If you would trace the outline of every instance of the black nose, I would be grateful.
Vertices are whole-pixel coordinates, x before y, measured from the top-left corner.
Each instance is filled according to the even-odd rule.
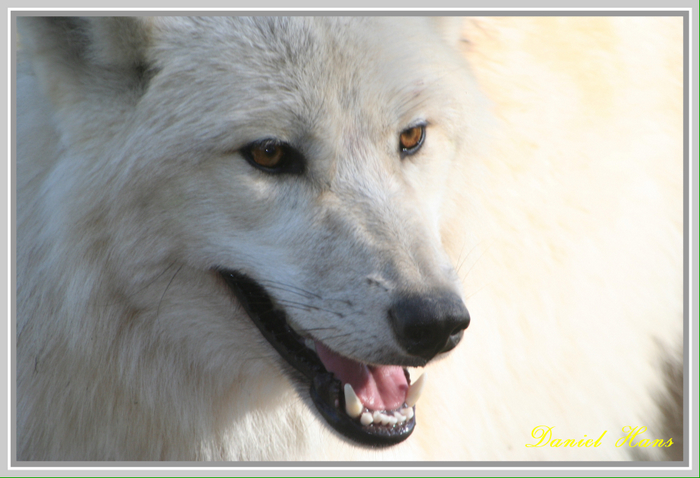
[[[398,341],[407,353],[429,360],[438,354],[453,349],[459,342],[470,321],[470,316],[461,298],[452,292],[438,292],[430,294],[419,294],[399,296],[389,311],[390,321]]]

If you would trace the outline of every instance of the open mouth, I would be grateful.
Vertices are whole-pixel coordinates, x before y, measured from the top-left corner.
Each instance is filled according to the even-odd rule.
[[[276,306],[264,287],[247,276],[235,271],[219,270],[221,275],[265,338],[285,360],[309,380],[311,398],[320,413],[333,428],[346,437],[358,443],[371,446],[386,446],[398,443],[409,437],[415,426],[415,405],[423,383],[422,377],[412,384],[407,369],[397,366],[374,366],[355,361],[335,353],[320,342],[302,336],[291,328],[286,319],[285,311]]]

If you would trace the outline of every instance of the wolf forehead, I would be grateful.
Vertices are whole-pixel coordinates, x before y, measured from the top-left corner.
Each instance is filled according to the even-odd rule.
[[[215,66],[219,71],[236,74],[236,79],[254,81],[263,91],[289,88],[312,80],[323,81],[331,79],[339,86],[361,85],[368,81],[380,79],[392,83],[397,90],[405,88],[410,70],[417,70],[425,63],[435,66],[431,60],[435,52],[437,42],[418,39],[406,34],[406,28],[415,29],[425,25],[415,20],[413,25],[406,25],[412,19],[370,18],[283,17],[203,17],[169,18],[150,20],[134,20],[146,29],[153,47],[149,61],[171,63],[174,71],[197,73],[200,68]],[[390,34],[374,37],[373,32],[389,30]],[[267,81],[260,84],[261,76],[268,76]]]
[[[72,129],[73,143],[96,136],[129,136],[127,143],[143,149],[155,133],[169,144],[162,157],[205,149],[221,154],[268,135],[290,143],[297,140],[320,144],[313,140],[326,138],[338,146],[340,139],[379,145],[418,120],[425,120],[459,142],[464,134],[468,113],[479,108],[466,84],[474,83],[455,50],[438,36],[437,19],[419,18],[235,17],[187,17],[21,18],[19,35],[30,52],[45,59],[53,79],[43,87],[57,107],[75,111],[79,121],[60,128]],[[93,98],[100,101],[87,116],[80,106],[89,104]]]
[[[181,101],[174,113],[196,115],[203,112],[217,112],[222,134],[230,134],[231,129],[279,130],[280,134],[303,135],[305,131],[341,128],[337,133],[347,135],[353,130],[371,140],[386,132],[405,127],[420,113],[426,116],[461,118],[463,112],[454,111],[462,105],[452,99],[461,92],[451,74],[459,72],[459,61],[446,76],[444,56],[453,53],[429,35],[413,36],[405,32],[431,28],[427,20],[406,18],[240,17],[167,18],[154,20],[133,20],[148,32],[145,42],[142,34],[136,35],[137,43],[129,46],[143,49],[143,67],[153,75],[149,89],[156,106],[163,110],[158,98],[167,98],[167,102]],[[381,42],[373,37],[375,32],[383,31]],[[329,118],[337,118],[341,124],[329,124]],[[184,93],[181,84],[188,84],[192,87]]]

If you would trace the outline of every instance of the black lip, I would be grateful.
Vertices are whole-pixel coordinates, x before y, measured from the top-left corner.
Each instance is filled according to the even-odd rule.
[[[304,344],[304,340],[287,323],[285,310],[274,307],[270,296],[260,284],[248,276],[237,271],[227,270],[218,270],[221,276],[237,298],[251,319],[266,339],[286,361],[302,374],[310,383],[310,395],[314,404],[326,421],[339,433],[357,443],[373,447],[388,446],[402,442],[410,436],[416,425],[415,416],[399,426],[389,427],[369,425],[365,427],[356,420],[349,417],[345,411],[344,395],[341,391],[341,382],[335,378],[333,374],[327,371],[317,355]]]

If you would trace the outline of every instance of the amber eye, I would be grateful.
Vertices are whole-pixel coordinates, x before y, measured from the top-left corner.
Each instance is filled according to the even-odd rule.
[[[264,139],[249,144],[241,149],[240,152],[249,163],[257,168],[269,173],[276,174],[300,174],[304,172],[305,166],[305,160],[302,154],[297,150],[288,144],[274,139]]]
[[[275,168],[280,165],[284,157],[285,152],[283,146],[280,145],[271,141],[267,141],[251,148],[250,151],[251,159],[260,166],[268,168]]]
[[[400,152],[404,155],[411,155],[418,151],[422,145],[425,137],[425,125],[418,125],[404,130],[400,135]]]

